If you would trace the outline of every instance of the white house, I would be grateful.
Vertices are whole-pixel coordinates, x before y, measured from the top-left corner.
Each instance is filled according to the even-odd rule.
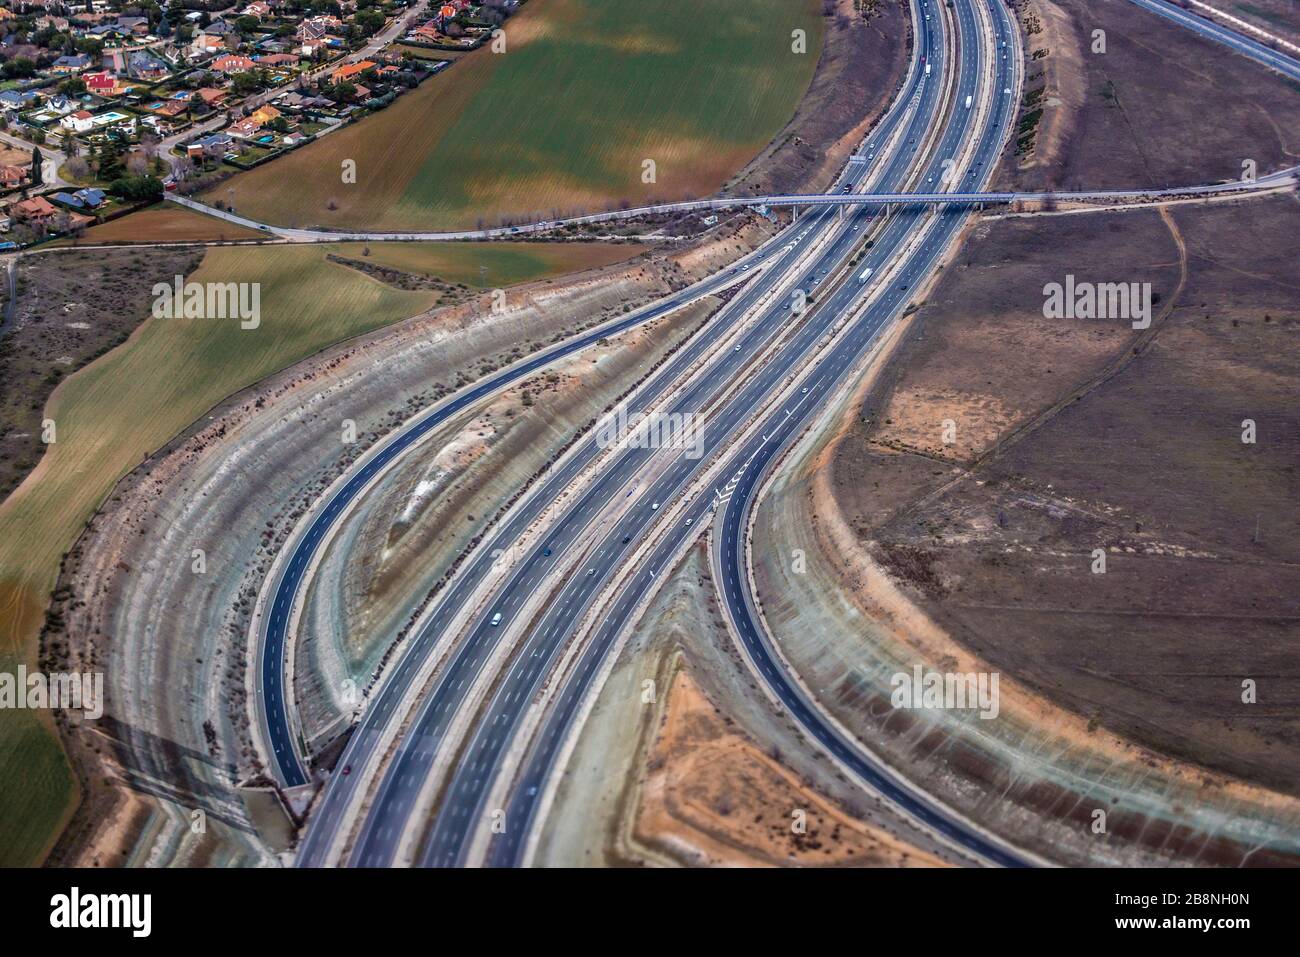
[[[60,122],[63,127],[75,133],[86,133],[94,127],[93,114],[85,110],[79,110],[64,117]]]

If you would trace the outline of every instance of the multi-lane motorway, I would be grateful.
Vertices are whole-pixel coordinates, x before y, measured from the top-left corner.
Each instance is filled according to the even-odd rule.
[[[714,559],[727,613],[768,690],[838,762],[930,831],[979,860],[1008,866],[1027,862],[1023,855],[938,806],[881,765],[808,702],[762,633],[744,573],[744,527],[760,478],[927,278],[957,233],[971,200],[1021,196],[981,192],[1013,120],[1019,86],[1019,36],[998,0],[959,0],[947,11],[917,0],[913,64],[895,104],[865,145],[866,163],[849,167],[836,192],[801,205],[830,207],[869,193],[883,201],[858,205],[843,219],[827,208],[815,210],[739,264],[658,303],[518,363],[423,414],[372,450],[334,486],[282,554],[259,612],[259,723],[284,785],[306,782],[285,690],[284,662],[297,596],[321,547],[363,488],[450,416],[564,355],[731,285],[745,283],[739,294],[628,400],[630,413],[650,408],[707,414],[705,454],[696,460],[676,450],[630,448],[606,453],[590,435],[574,445],[496,527],[449,584],[381,681],[339,764],[310,820],[297,860],[306,866],[333,863],[350,843],[347,860],[355,864],[520,862],[563,743],[642,598],[680,549],[704,527],[718,502]],[[796,289],[814,294],[815,308],[799,316],[789,294]],[[705,472],[724,476],[717,495],[697,493]],[[937,209],[917,202],[958,198],[960,202]],[[856,253],[864,257],[846,277],[842,266]],[[875,206],[898,206],[882,221]],[[865,266],[873,280],[856,282]],[[353,816],[362,822],[351,840]]]
[[[438,628],[451,619],[476,586],[492,569],[492,553],[508,550],[542,507],[551,502],[600,451],[591,439],[577,446],[538,490],[527,499],[442,597],[433,616],[395,667],[394,678],[382,685],[341,761],[355,773],[334,779],[303,844],[300,860],[307,864],[327,861],[344,810],[354,798],[356,770],[365,766],[383,739],[381,730],[409,689],[400,687],[419,673],[419,665],[438,643]],[[441,670],[403,747],[391,763],[372,806],[388,810],[370,814],[354,860],[370,864],[390,861],[401,829],[384,821],[408,814],[448,721],[456,714],[455,701],[467,692],[469,680],[483,665],[496,638],[510,631],[514,615],[492,627],[481,614],[479,628]],[[674,383],[726,330],[733,317],[742,316],[783,285],[792,285],[809,245],[837,223],[830,213],[811,214],[771,245],[773,263],[728,305],[717,328],[693,340],[633,398],[633,413]],[[899,137],[889,175],[896,180],[910,166],[915,137],[925,130],[928,115],[936,107],[938,84],[923,82],[924,72],[914,67],[907,91],[873,140],[883,147],[896,126],[910,120],[908,138]],[[686,398],[699,404],[722,382],[727,382],[789,319],[783,303],[766,311],[764,321],[740,332],[739,341],[716,360]],[[530,554],[514,573],[513,587],[525,590],[532,582],[539,561],[562,550],[559,531]],[[606,473],[621,476],[640,465],[645,455],[628,449],[619,458],[623,466]],[[836,258],[846,255],[858,233],[854,227],[841,223],[842,236],[835,243]],[[851,188],[867,174],[867,168],[853,168],[845,181]],[[591,514],[588,504],[574,505],[568,514],[586,518]],[[598,495],[618,480],[606,477],[597,484]],[[573,536],[581,530],[572,523],[560,523]],[[507,598],[503,615],[512,612]]]
[[[569,639],[574,625],[654,522],[660,503],[674,502],[704,462],[680,455],[655,477],[639,481],[655,451],[629,450],[614,460],[517,564],[440,672],[392,758],[368,809],[350,860],[362,865],[393,864],[402,843],[416,841],[423,819],[417,808],[431,800],[428,777],[437,767],[451,775],[419,860],[427,865],[464,862],[476,838],[491,831],[504,837],[492,857],[508,854],[529,820],[538,785],[525,782],[509,810],[490,813],[484,804],[521,723]],[[931,78],[914,68],[903,96],[867,150],[902,127],[880,181],[939,180],[970,135],[974,115],[996,118],[996,132],[970,161],[985,171],[1000,145],[1012,108],[1011,83],[1017,58],[1003,58],[984,48],[970,1],[955,6],[959,55],[952,90],[937,82],[946,59],[940,18],[919,21],[917,55],[931,65]],[[710,414],[707,446],[711,452],[725,449],[737,431],[801,365],[864,291],[853,281],[841,285],[759,369],[745,387]],[[909,264],[882,294],[892,305],[905,302],[906,279],[919,280],[943,247],[932,216],[911,208],[876,230],[872,253],[862,263],[882,272],[905,245],[911,250]],[[770,307],[733,348],[720,354],[675,400],[672,411],[695,411],[720,398],[742,370],[791,319],[783,302]],[[571,555],[601,509],[631,497],[633,501],[591,542],[581,563],[570,570],[536,623],[522,622],[527,638],[513,642],[514,654],[494,662],[494,650],[514,624],[513,615],[544,587],[551,565]],[[840,225],[824,216],[797,228],[802,241],[815,243],[823,230],[835,235],[811,264],[801,263],[796,278],[807,287],[829,274],[855,248],[866,213]],[[542,741],[556,741],[626,615],[611,615],[567,686]],[[502,673],[459,755],[448,754],[452,731],[478,682],[490,681],[496,667]],[[706,495],[672,519],[678,529],[689,530],[711,505]],[[825,357],[817,367],[832,377],[845,371],[849,353]],[[952,107],[969,94],[995,104],[991,113]],[[971,834],[977,855],[1004,863],[997,848]],[[949,119],[938,145],[925,143],[941,114]],[[1000,62],[995,88],[980,67],[994,57]],[[544,773],[549,758],[544,747],[533,757],[534,774]],[[642,564],[648,577],[658,569],[653,558]],[[644,586],[638,581],[623,592],[634,597]],[[344,757],[355,770],[359,753]]]

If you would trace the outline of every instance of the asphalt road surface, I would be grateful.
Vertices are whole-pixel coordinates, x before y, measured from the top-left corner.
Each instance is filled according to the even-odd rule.
[[[919,205],[935,194],[874,193],[883,202],[909,200],[890,220],[863,265],[881,269],[918,229],[926,237],[878,300],[809,371],[796,400],[773,412],[758,438],[733,453],[736,471],[714,500],[700,495],[640,566],[552,699],[506,809],[490,814],[485,804],[519,724],[572,636],[572,630],[657,517],[655,504],[677,502],[710,455],[698,461],[682,458],[646,486],[636,481],[654,451],[630,450],[614,459],[514,569],[446,663],[385,770],[350,861],[369,866],[391,863],[452,721],[511,623],[513,614],[547,575],[549,560],[591,532],[593,514],[617,496],[637,496],[633,506],[607,530],[529,631],[458,759],[419,859],[430,866],[464,863],[474,835],[495,820],[503,829],[492,839],[488,860],[499,865],[520,862],[538,801],[565,733],[638,599],[686,538],[696,535],[717,502],[722,596],[752,661],[774,695],[835,758],[921,823],[991,864],[1018,865],[1026,859],[918,794],[827,723],[790,680],[757,626],[744,574],[744,519],[761,475],[878,335],[908,304],[907,290],[925,279],[966,216],[960,204],[929,217]],[[793,337],[708,423],[710,451],[726,444],[791,374],[801,372],[812,347],[861,302],[862,291],[851,279],[820,304]],[[418,668],[439,640],[439,631],[492,566],[492,549],[484,548],[443,598],[438,612],[397,663],[397,680],[384,682],[339,764],[360,767],[370,760],[381,728],[395,717]],[[787,306],[778,303],[741,336],[735,350],[714,359],[676,400],[672,411],[691,411],[718,395],[789,320]],[[995,46],[994,117],[980,135],[975,161],[957,185],[960,200],[1020,198],[1018,194],[980,193],[1014,115],[1015,62],[999,57]],[[917,157],[911,152],[936,113],[938,84],[914,68],[904,92],[872,140],[878,147],[894,124],[909,123],[907,136],[879,185],[901,183]],[[822,210],[807,216],[757,254],[771,263],[723,313],[735,316],[782,283],[799,252],[789,244],[837,227],[837,219]],[[960,101],[975,88],[978,59],[972,56],[974,21],[968,0],[956,6],[963,57],[955,111],[927,169],[927,185],[938,181],[942,164],[972,132]],[[335,776],[302,844],[300,864],[324,864],[360,777]],[[586,439],[586,443],[496,537],[504,549],[600,450]],[[812,288],[848,256],[875,211],[859,207],[840,237],[797,277],[800,288]],[[652,380],[665,385],[729,327],[721,316]],[[929,63],[942,66],[937,21],[918,24]],[[1005,9],[993,3],[996,36],[1014,50]],[[849,197],[838,193],[800,198],[809,206],[844,203]],[[1168,194],[1164,190],[1095,192],[1088,197]],[[850,169],[843,182],[856,186],[870,165]],[[640,395],[648,403],[660,394],[652,387]],[[383,465],[354,477],[362,484]]]
[[[572,635],[571,631],[657,515],[656,503],[676,502],[706,459],[694,460],[682,456],[645,491],[633,485],[653,449],[625,457],[587,490],[541,544],[522,560],[445,670],[445,678],[427,699],[373,801],[351,861],[366,866],[391,863],[418,791],[474,677],[494,645],[490,614],[501,613],[503,629],[516,608],[541,585],[551,555],[563,553],[584,531],[589,514],[631,490],[637,501],[568,580],[516,653],[505,679],[498,681],[438,803],[438,812],[419,861],[426,866],[464,863],[472,838],[493,824],[501,829],[493,861],[509,860],[509,844],[524,834],[539,787],[526,775],[509,812],[490,810],[485,803],[517,728]],[[852,279],[831,296],[751,382],[708,420],[708,447],[725,448],[736,431],[807,358],[808,354],[862,294]],[[555,715],[542,736],[542,758],[533,762],[543,768],[570,716],[616,635],[624,615],[610,615],[561,695]],[[939,88],[937,72],[929,82],[919,75],[919,108],[910,115],[912,126],[889,172],[901,178],[916,164],[915,146],[935,118]],[[926,217],[914,210],[895,216],[862,264],[880,270]],[[734,381],[734,370],[723,360],[701,375],[670,411],[691,411]],[[963,54],[957,100],[975,88],[979,59],[970,55],[975,29],[970,6],[957,6]],[[970,114],[958,108],[926,172],[934,182],[968,133]],[[809,283],[847,257],[858,237],[851,225],[803,279]],[[629,612],[662,565],[651,559],[640,572],[646,578],[623,590],[623,609]],[[680,534],[688,536],[712,503],[702,495],[684,516],[677,516]],[[940,248],[930,240],[899,280],[918,279],[921,260],[932,260]],[[928,63],[942,65],[942,49],[926,31],[938,29],[937,21],[922,27]],[[776,306],[751,335],[766,340],[768,323],[787,323],[784,304]],[[845,364],[833,354],[817,366],[831,376],[845,372]],[[905,280],[886,298],[906,304]],[[1000,93],[1002,116],[1010,115],[1012,98]],[[665,561],[676,543],[670,540],[659,547]]]

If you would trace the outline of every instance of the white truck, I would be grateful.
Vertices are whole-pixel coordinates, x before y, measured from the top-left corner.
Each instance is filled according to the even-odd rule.
[[[967,95],[965,99],[965,108],[969,110],[972,106],[972,102],[973,98],[972,95]]]
[[[927,63],[925,67],[925,76],[931,76],[931,64]]]
[[[872,274],[873,270],[871,267],[868,267],[862,271],[858,278],[858,285],[865,284]]]

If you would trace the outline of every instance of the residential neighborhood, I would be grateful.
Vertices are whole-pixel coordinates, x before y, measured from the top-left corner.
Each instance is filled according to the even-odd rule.
[[[522,5],[516,0],[456,0],[430,4],[422,0],[156,0],[5,0],[0,16],[0,243],[28,246],[123,214],[160,199],[166,190],[194,191],[239,171],[258,166],[385,106],[451,64],[457,55],[491,40],[493,30]]]

